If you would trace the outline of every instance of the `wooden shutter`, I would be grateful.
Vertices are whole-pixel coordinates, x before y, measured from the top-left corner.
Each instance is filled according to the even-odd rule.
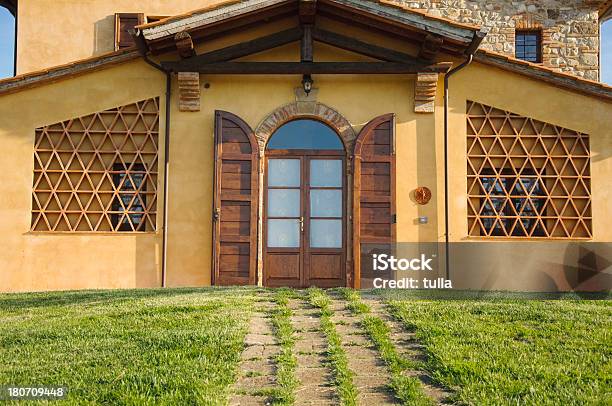
[[[238,117],[228,112],[215,111],[215,165],[213,215],[213,283],[217,285],[252,285],[256,283],[257,249],[258,185],[259,150],[254,134],[248,125]]]
[[[354,287],[359,289],[361,274],[361,244],[379,244],[390,247],[396,241],[395,214],[395,114],[387,114],[377,117],[366,124],[359,134],[354,144],[353,227]]]
[[[144,14],[140,13],[115,13],[115,50],[117,50],[135,45],[134,40],[129,32],[137,26],[144,23]]]

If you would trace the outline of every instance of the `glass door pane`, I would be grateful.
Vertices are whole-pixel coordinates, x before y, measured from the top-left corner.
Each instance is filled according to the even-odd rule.
[[[301,159],[268,159],[268,183],[266,212],[267,218],[267,247],[274,248],[300,248],[301,220]]]
[[[310,178],[309,203],[310,215],[309,240],[311,248],[342,248],[343,235],[342,224],[343,209],[342,168],[343,161],[339,159],[311,159],[310,164]]]

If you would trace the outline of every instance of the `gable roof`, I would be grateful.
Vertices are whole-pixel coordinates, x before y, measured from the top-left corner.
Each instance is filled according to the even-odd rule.
[[[454,54],[460,54],[469,44],[480,27],[458,23],[399,5],[388,0],[317,0],[318,7],[327,15],[344,12],[356,19],[358,15],[367,17],[373,24],[383,22],[394,30],[405,27],[422,32],[423,37],[428,34],[444,35],[445,42],[451,42],[450,48],[444,50]],[[264,19],[272,9],[281,16],[296,15],[298,0],[229,0],[219,4],[137,27],[149,47],[156,41],[174,45],[173,36],[177,33],[186,30],[202,30],[242,18],[248,18],[250,22],[259,12]],[[605,84],[558,72],[552,69],[486,50],[479,50],[475,55],[476,61],[510,71],[564,88],[612,102],[612,87]],[[139,58],[140,54],[134,47],[6,79],[0,81],[0,95],[51,82],[61,80],[109,66]]]
[[[441,50],[456,54],[462,54],[472,42],[476,32],[483,31],[480,27],[431,16],[426,13],[393,3],[388,0],[316,0],[315,14],[328,18],[371,29],[375,29],[402,36],[410,41],[422,43],[429,34],[444,39]],[[246,0],[240,1],[230,0],[213,6],[136,27],[137,35],[142,39],[153,54],[159,54],[175,49],[174,35],[185,32],[189,33],[194,42],[217,36],[240,27],[298,15],[301,5],[308,3],[315,4],[314,0]]]

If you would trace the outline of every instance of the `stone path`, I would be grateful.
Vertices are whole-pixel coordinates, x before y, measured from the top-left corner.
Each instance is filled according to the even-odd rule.
[[[296,377],[301,381],[296,391],[296,405],[332,405],[338,403],[335,391],[331,383],[332,379],[331,371],[325,362],[325,354],[327,346],[325,337],[322,331],[318,310],[303,300],[293,299],[288,302],[293,313],[291,322],[296,332],[295,353],[297,360]]]
[[[418,341],[414,332],[407,331],[386,309],[386,305],[376,297],[367,297],[363,296],[361,300],[369,306],[373,314],[385,321],[391,330],[390,337],[401,355],[406,358],[416,361],[423,361],[425,352],[424,348]],[[444,404],[451,394],[450,392],[434,384],[430,376],[422,371],[407,371],[406,375],[417,377],[421,382],[424,392],[438,404]]]
[[[276,371],[274,357],[280,352],[280,348],[273,334],[273,329],[270,317],[270,312],[274,305],[272,302],[262,302],[258,303],[249,325],[249,330],[245,339],[245,348],[242,354],[238,378],[233,388],[233,394],[230,400],[230,405],[267,405],[269,396],[266,392],[274,388],[276,382],[275,375]]]
[[[350,370],[355,374],[353,381],[358,391],[357,403],[361,405],[390,405],[399,404],[388,387],[390,380],[389,373],[385,364],[379,357],[376,349],[365,335],[360,323],[360,318],[353,315],[351,311],[346,308],[346,301],[333,298],[331,308],[334,312],[332,319],[341,338],[343,348],[346,353]]]
[[[291,322],[295,331],[294,355],[297,361],[295,376],[300,382],[295,392],[295,405],[336,405],[340,402],[333,383],[333,376],[326,358],[327,345],[326,338],[321,329],[319,311],[302,298],[289,299],[289,306],[292,311]],[[349,368],[354,374],[353,382],[358,391],[357,405],[391,405],[400,404],[389,387],[390,373],[360,324],[361,316],[355,315],[346,307],[347,303],[339,295],[327,292],[332,299],[331,308],[333,312],[332,320],[341,339],[343,348],[346,353]],[[233,388],[230,405],[270,405],[270,393],[275,387],[275,357],[280,351],[270,317],[272,309],[276,306],[271,297],[265,297],[257,306],[249,325],[237,381]],[[362,297],[363,302],[369,305],[373,314],[384,320],[391,329],[391,338],[400,354],[406,358],[416,360],[423,358],[424,350],[411,332],[405,330],[389,313],[380,299],[374,296]],[[429,377],[421,371],[406,371],[407,375],[419,378],[426,394],[438,404],[443,404],[451,393],[434,385]]]

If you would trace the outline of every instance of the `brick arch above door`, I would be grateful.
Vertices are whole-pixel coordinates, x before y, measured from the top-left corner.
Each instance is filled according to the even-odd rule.
[[[255,135],[260,147],[260,154],[263,155],[265,151],[265,147],[269,139],[276,130],[282,125],[289,121],[301,118],[313,118],[318,119],[329,125],[338,132],[344,144],[345,150],[348,155],[352,148],[356,135],[351,125],[347,119],[336,110],[324,104],[316,102],[304,102],[298,101],[279,107],[264,118],[256,128]]]

